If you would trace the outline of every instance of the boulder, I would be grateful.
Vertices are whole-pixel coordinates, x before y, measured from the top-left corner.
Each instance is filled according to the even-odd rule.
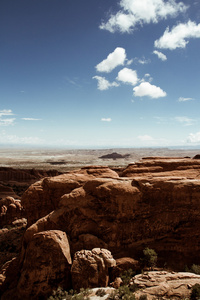
[[[48,231],[42,232],[35,234],[30,242],[27,247],[24,258],[22,267],[20,273],[21,275],[18,282],[17,289],[17,294],[20,299],[46,299],[52,292],[55,288],[56,290],[58,286],[68,289],[71,287],[71,280],[70,271],[72,260],[71,262],[70,250],[68,241],[67,237],[65,233],[57,230],[52,231]]]
[[[23,194],[22,199],[22,204],[26,211],[26,215],[28,222],[28,227],[39,219],[45,216],[58,207],[61,196],[69,193],[76,188],[80,187],[88,181],[97,177],[100,178],[119,178],[118,174],[107,167],[93,166],[88,166],[90,167],[85,167],[79,170],[53,177],[47,177],[37,182],[29,187],[27,191]]]
[[[134,284],[140,289],[135,293],[136,299],[138,299],[145,294],[148,300],[157,299],[185,299],[190,298],[191,291],[192,287],[196,284],[200,284],[200,276],[192,273],[179,272],[179,273],[174,272],[160,271],[155,271],[137,275],[131,280],[130,285]]]
[[[82,250],[75,253],[73,262],[71,270],[72,277],[72,281],[73,289],[78,291],[82,288],[107,287],[109,279],[108,268],[115,266],[116,263],[111,254],[111,252],[105,249],[95,248],[91,250]]]
[[[12,197],[9,196],[5,198],[0,200],[0,228],[4,227],[3,226],[12,224],[15,220],[23,218],[24,214],[24,210],[21,204],[21,200],[15,199]]]

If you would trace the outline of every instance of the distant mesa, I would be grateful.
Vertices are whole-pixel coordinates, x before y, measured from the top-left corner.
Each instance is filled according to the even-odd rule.
[[[200,159],[200,154],[198,154],[194,156],[193,159]]]
[[[116,152],[112,152],[114,153],[104,155],[98,158],[105,159],[114,159],[112,160],[126,158],[130,157],[130,154],[128,154],[122,155]]]

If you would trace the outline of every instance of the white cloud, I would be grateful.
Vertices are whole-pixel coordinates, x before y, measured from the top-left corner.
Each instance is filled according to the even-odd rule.
[[[184,125],[185,126],[189,126],[193,125],[196,121],[196,120],[188,118],[189,117],[183,116],[178,116],[174,118],[175,120],[176,121]]]
[[[45,141],[37,137],[20,137],[16,135],[7,135],[5,131],[2,131],[0,134],[0,144],[4,144],[23,145],[21,144],[29,145],[33,144],[35,145],[40,144],[44,144]]]
[[[106,90],[110,88],[111,87],[117,87],[120,85],[116,82],[114,82],[110,83],[106,78],[105,80],[105,77],[98,76],[94,76],[93,79],[96,79],[98,81],[97,85],[99,90]]]
[[[179,97],[178,101],[180,102],[184,102],[194,100],[194,98],[189,98]]]
[[[162,61],[166,61],[167,60],[167,56],[161,52],[156,50],[154,50],[153,53],[158,56],[158,58],[162,60]]]
[[[188,39],[193,38],[200,38],[200,23],[197,25],[196,23],[189,20],[188,23],[181,23],[176,26],[173,27],[171,31],[169,31],[169,27],[166,29],[162,37],[154,42],[155,47],[157,48],[168,49],[173,50],[177,48],[185,48],[188,43],[189,43]]]
[[[43,119],[30,118],[21,118],[22,120],[29,121],[39,121]]]
[[[15,118],[11,118],[1,119],[0,117],[0,126],[7,126],[14,125]]]
[[[124,68],[118,72],[118,75],[116,79],[125,83],[129,83],[133,85],[136,85],[138,81],[138,79],[137,72],[134,70],[128,68]]]
[[[104,72],[108,73],[112,71],[112,70],[118,66],[123,65],[124,65],[126,58],[126,53],[124,48],[118,47],[113,51],[113,52],[108,55],[106,59],[105,59],[96,66],[96,70],[99,72]]]
[[[0,126],[7,126],[14,125],[15,118],[3,118],[6,116],[10,116],[14,115],[11,109],[3,109],[5,110],[0,110]]]
[[[152,98],[156,98],[165,97],[167,94],[161,88],[151,84],[148,82],[142,82],[140,85],[134,88],[133,87],[134,95],[135,96],[139,97],[148,96]]]
[[[11,109],[3,109],[5,110],[0,110],[0,118],[3,116],[7,116],[14,115]]]
[[[104,29],[109,31],[113,34],[115,31],[126,32],[130,32],[138,25],[153,23],[158,23],[159,20],[165,19],[168,17],[175,17],[178,13],[185,12],[188,7],[182,2],[176,3],[176,0],[163,1],[165,0],[120,0],[119,4],[121,8],[116,14],[112,14],[107,22],[102,22],[99,29]]]
[[[146,64],[150,63],[152,61],[149,59],[147,59],[144,57],[141,58],[135,57],[133,61],[134,61],[135,64],[139,64],[138,63],[143,65]]]
[[[200,143],[200,132],[196,132],[198,133],[190,133],[187,139],[188,142],[191,143]]]
[[[141,135],[143,136],[138,136],[138,139],[142,141],[153,141],[154,140],[153,137],[152,137],[148,135]]]
[[[111,122],[113,120],[110,118],[102,118],[101,121],[106,122]]]

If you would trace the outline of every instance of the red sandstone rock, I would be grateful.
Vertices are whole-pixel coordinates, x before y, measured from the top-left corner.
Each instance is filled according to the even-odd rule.
[[[200,284],[200,276],[192,273],[181,273],[161,271],[157,271],[153,272],[149,272],[146,274],[140,274],[135,276],[130,282],[133,283],[139,288],[135,295],[138,300],[142,295],[146,295],[147,299],[150,300],[157,298],[168,299],[189,299],[190,297],[192,287],[196,284]]]
[[[76,188],[80,187],[87,181],[96,177],[102,178],[106,177],[113,178],[118,178],[118,174],[107,167],[93,166],[85,167],[80,170],[65,174],[54,177],[49,177],[37,182],[30,187],[23,195],[22,200],[22,204],[26,211],[28,221],[28,225],[32,224],[49,213],[54,209],[58,208],[60,197],[65,194],[69,193]]]
[[[76,252],[74,258],[71,271],[72,277],[72,281],[73,289],[78,291],[82,288],[107,287],[109,278],[108,273],[108,268],[115,266],[116,263],[112,256],[110,251],[105,249],[95,248],[90,251],[88,250],[84,250]]]
[[[67,237],[65,233],[60,231],[45,231],[34,235],[27,248],[23,262],[22,268],[20,272],[21,274],[17,287],[17,294],[20,299],[34,299],[45,298],[52,293],[53,289],[54,289],[60,286],[66,289],[71,287],[70,271],[71,263],[70,249]]]
[[[15,199],[12,197],[7,197],[1,200],[0,201],[0,228],[4,227],[2,226],[13,224],[11,223],[17,219],[21,219],[23,217],[24,213],[24,211],[20,200]]]

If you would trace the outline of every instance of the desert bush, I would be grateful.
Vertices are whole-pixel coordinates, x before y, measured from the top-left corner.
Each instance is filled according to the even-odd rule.
[[[118,287],[120,288],[116,290],[111,293],[107,299],[112,300],[117,300],[121,299],[126,300],[135,300],[135,297],[133,293],[129,288],[130,287],[123,285],[125,286]]]
[[[192,291],[190,297],[191,300],[196,300],[200,299],[200,284],[196,284],[192,287]]]
[[[147,247],[147,248],[144,249],[143,252],[144,257],[142,259],[143,262],[146,267],[149,267],[153,269],[156,266],[157,262],[157,252],[156,254],[155,250],[151,249]]]
[[[200,265],[197,265],[193,264],[191,268],[191,272],[196,274],[200,275]]]
[[[126,270],[121,274],[120,275],[120,276],[123,282],[123,285],[128,285],[132,277],[134,277],[135,273],[136,275],[135,271],[134,271],[131,269],[127,270]]]

